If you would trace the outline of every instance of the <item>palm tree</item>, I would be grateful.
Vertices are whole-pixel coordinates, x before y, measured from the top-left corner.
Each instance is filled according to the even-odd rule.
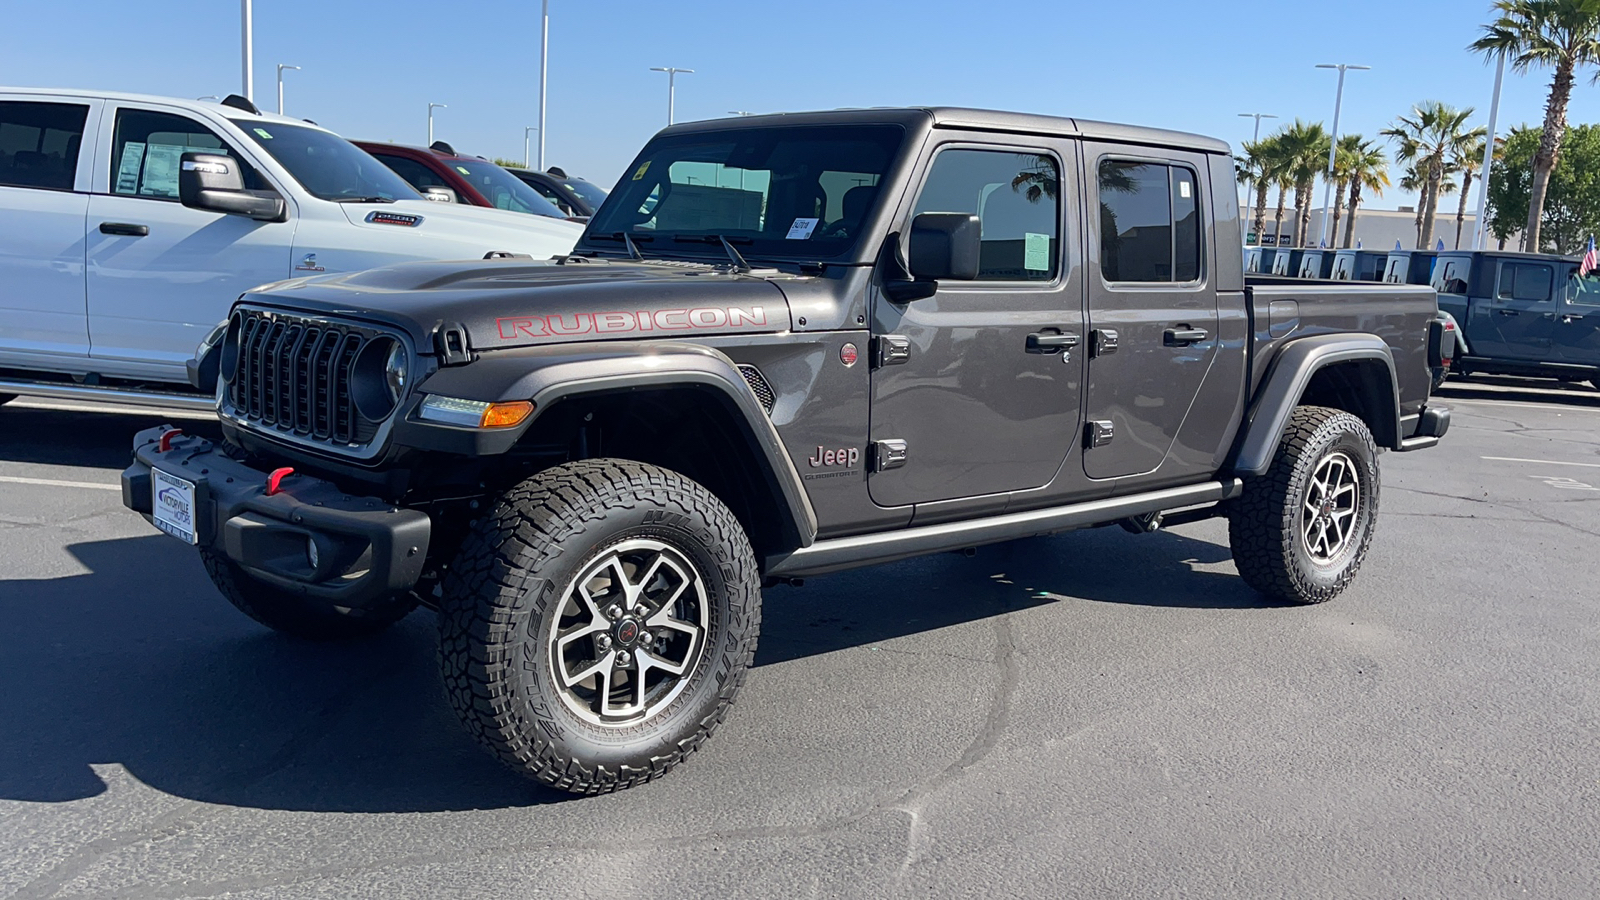
[[[1293,180],[1288,165],[1288,157],[1284,150],[1283,133],[1282,128],[1274,134],[1254,143],[1262,158],[1262,177],[1264,185],[1278,189],[1274,222],[1275,246],[1287,247],[1282,230],[1285,208],[1286,191],[1292,184]],[[1264,234],[1264,211],[1261,215],[1261,226],[1257,234]],[[1258,195],[1264,200],[1262,189],[1258,185]]]
[[[1308,123],[1298,119],[1275,135],[1280,141],[1282,160],[1295,191],[1296,222],[1294,240],[1296,246],[1305,246],[1309,227],[1311,201],[1317,176],[1322,172],[1330,153],[1331,138],[1320,122]]]
[[[1527,246],[1536,252],[1540,246],[1540,223],[1551,173],[1557,164],[1566,130],[1566,115],[1577,68],[1600,64],[1600,0],[1498,0],[1492,8],[1500,15],[1494,22],[1483,26],[1484,34],[1469,47],[1490,57],[1503,56],[1510,60],[1515,71],[1525,72],[1534,67],[1552,66],[1555,71],[1548,94],[1541,143],[1532,163],[1533,171],[1526,235]]]
[[[1353,161],[1353,154],[1357,152],[1364,140],[1360,134],[1347,134],[1339,138],[1339,148],[1335,153],[1334,176],[1334,184],[1332,192],[1332,226],[1329,233],[1337,244],[1338,232],[1346,189],[1350,180],[1350,167]]]
[[[1466,122],[1474,111],[1471,107],[1459,110],[1438,101],[1424,101],[1413,108],[1411,114],[1398,117],[1394,125],[1381,133],[1396,142],[1398,162],[1417,164],[1419,175],[1425,175],[1425,187],[1419,209],[1422,215],[1417,244],[1418,249],[1425,249],[1432,241],[1438,202],[1442,194],[1441,184],[1453,161],[1459,157],[1462,148],[1483,137],[1485,130],[1481,128],[1466,130]],[[1599,6],[1600,0],[1591,0]]]
[[[1353,245],[1356,216],[1364,190],[1370,190],[1374,196],[1381,196],[1384,188],[1391,184],[1387,171],[1387,160],[1381,148],[1373,142],[1362,139],[1345,155],[1345,142],[1341,139],[1341,154],[1349,184],[1348,217],[1343,247],[1349,248]]]
[[[1436,205],[1438,195],[1447,195],[1455,190],[1456,184],[1452,177],[1453,172],[1447,172],[1443,175],[1435,193],[1435,189],[1431,187],[1428,178],[1426,161],[1414,161],[1409,164],[1400,180],[1399,187],[1404,191],[1418,193],[1419,199],[1415,212],[1414,235],[1417,241],[1417,249],[1428,249],[1422,242],[1422,227],[1428,200],[1432,196]]]

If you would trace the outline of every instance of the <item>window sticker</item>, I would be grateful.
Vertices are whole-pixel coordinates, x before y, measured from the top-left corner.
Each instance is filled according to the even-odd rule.
[[[647,160],[638,167],[631,180],[636,181],[642,180],[645,176],[651,164],[651,161]]]
[[[267,140],[273,139],[272,135],[264,129],[256,126],[253,131],[256,135],[262,139]]]
[[[1180,180],[1178,183],[1180,197],[1184,199],[1189,199],[1191,196],[1191,184],[1186,180]]]
[[[809,238],[817,226],[820,220],[814,217],[797,217],[793,222],[785,239],[790,240],[804,240]]]
[[[455,166],[456,170],[461,174],[470,177],[472,173],[471,173],[469,169],[463,166]]]
[[[1050,238],[1046,234],[1027,232],[1025,236],[1024,249],[1024,269],[1031,271],[1048,271],[1050,267]]]
[[[144,168],[139,187],[139,195],[175,198],[179,196],[178,175],[181,157],[187,148],[181,145],[150,144],[146,147]]]
[[[118,170],[115,192],[119,194],[136,194],[138,187],[138,180],[146,147],[145,142],[126,142]]]

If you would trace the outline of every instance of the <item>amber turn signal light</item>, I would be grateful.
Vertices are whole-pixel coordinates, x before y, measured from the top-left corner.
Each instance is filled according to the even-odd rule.
[[[484,428],[502,428],[516,426],[525,420],[533,412],[534,404],[529,401],[492,402],[484,412],[480,424]]]

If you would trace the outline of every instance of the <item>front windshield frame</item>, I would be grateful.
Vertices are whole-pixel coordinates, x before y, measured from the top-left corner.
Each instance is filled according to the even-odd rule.
[[[338,135],[321,129],[283,122],[230,119],[259,149],[279,165],[306,191],[319,199],[335,202],[351,202],[361,198],[378,197],[383,202],[398,200],[423,200],[422,196],[398,175],[370,154]],[[290,137],[299,138],[293,146],[311,149],[321,148],[344,157],[339,161],[352,166],[362,179],[362,184],[346,190],[333,190],[305,167],[307,161],[280,151],[291,144],[275,142]],[[309,135],[318,146],[314,148],[306,139]]]
[[[626,233],[645,256],[727,256],[718,238],[734,243],[742,255],[759,260],[855,262],[866,229],[876,219],[903,166],[911,131],[899,123],[804,124],[701,130],[657,136],[638,155],[592,220],[580,244],[586,250],[617,253],[622,246],[613,236]],[[663,184],[669,197],[689,186],[675,226],[662,227]],[[861,186],[877,188],[849,214],[843,195]]]
[[[521,213],[564,219],[569,218],[559,208],[514,174],[495,163],[481,159],[460,157],[443,159],[443,164],[455,168],[456,172],[495,208]],[[473,179],[488,179],[491,187],[503,189],[512,198],[524,208],[501,207],[485,190],[486,186]]]

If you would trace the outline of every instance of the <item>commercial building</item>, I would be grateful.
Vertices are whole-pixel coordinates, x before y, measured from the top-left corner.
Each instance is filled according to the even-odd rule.
[[[1457,240],[1458,222],[1453,202],[1437,212],[1433,235],[1428,248],[1417,248],[1417,214],[1415,206],[1396,209],[1371,209],[1363,207],[1357,210],[1354,238],[1365,249],[1392,250],[1398,241],[1402,249],[1434,249],[1441,238],[1446,249],[1470,248],[1476,222],[1476,216],[1469,211],[1459,225],[1459,244]],[[1247,243],[1268,246],[1279,245],[1274,227],[1275,205],[1266,207],[1262,240],[1254,240],[1255,208],[1253,203],[1246,212],[1245,227]],[[1315,247],[1321,234],[1324,209],[1315,208],[1310,211],[1309,246]],[[1293,233],[1294,209],[1286,208],[1282,225],[1284,246],[1289,246]],[[1349,211],[1343,211],[1337,223],[1339,234],[1328,243],[1336,248],[1343,248]],[[1517,247],[1518,236],[1512,235],[1506,246]],[[1491,239],[1490,247],[1498,243]]]

